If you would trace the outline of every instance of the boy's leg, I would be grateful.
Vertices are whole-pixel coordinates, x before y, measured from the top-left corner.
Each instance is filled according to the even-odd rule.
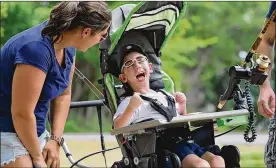
[[[188,155],[182,160],[181,167],[184,168],[210,168],[210,166],[208,162],[194,154],[190,154]]]
[[[209,152],[206,152],[200,157],[205,160],[209,163],[212,168],[223,168],[225,167],[225,163],[223,158],[221,156],[215,155]]]
[[[178,145],[175,152],[178,156],[182,162],[181,163],[181,167],[183,168],[187,167],[192,168],[202,168],[202,167],[206,168],[210,168],[210,166],[208,162],[203,159],[202,159],[195,154],[194,151],[194,150],[198,145],[196,147],[196,144],[192,143],[185,142]]]

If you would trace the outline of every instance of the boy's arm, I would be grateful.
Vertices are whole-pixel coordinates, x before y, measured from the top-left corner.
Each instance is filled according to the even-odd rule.
[[[141,105],[143,101],[139,95],[138,93],[134,93],[134,94],[131,98],[128,105],[122,114],[117,117],[114,121],[114,128],[119,128],[124,127],[128,125],[129,121],[132,117],[136,109]]]
[[[131,105],[129,104],[123,113],[114,120],[114,128],[119,128],[127,126],[129,121],[134,113],[135,109],[131,107]]]

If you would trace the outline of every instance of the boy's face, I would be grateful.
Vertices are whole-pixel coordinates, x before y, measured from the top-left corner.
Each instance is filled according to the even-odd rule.
[[[147,57],[137,52],[130,52],[129,54],[125,56],[123,61],[124,63],[122,69],[122,71],[119,77],[120,80],[124,83],[128,83],[135,92],[145,91],[143,90],[148,89],[149,89],[149,81],[150,73],[152,73],[152,64],[148,62]]]

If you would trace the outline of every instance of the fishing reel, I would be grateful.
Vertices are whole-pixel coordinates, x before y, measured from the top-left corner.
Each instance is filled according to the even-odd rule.
[[[224,94],[220,97],[218,108],[220,109],[225,105],[226,101],[234,98],[234,92],[237,88],[236,89],[236,85],[240,84],[241,80],[243,80],[247,81],[252,85],[262,85],[266,79],[268,75],[267,72],[266,72],[270,65],[270,61],[269,57],[262,54],[255,54],[257,58],[254,62],[253,57],[250,59],[249,63],[246,62],[247,58],[242,64],[242,65],[231,66],[229,70],[229,75],[230,79],[228,87]],[[249,67],[247,66],[250,62],[251,66]]]
[[[230,79],[231,78],[236,79],[243,79],[248,81],[253,85],[262,85],[266,79],[268,75],[266,72],[270,64],[270,60],[269,57],[261,54],[256,54],[257,58],[255,62],[252,60],[250,61],[251,65],[251,67],[246,67],[247,63],[245,62],[244,61],[243,66],[234,66],[230,67],[229,72]]]

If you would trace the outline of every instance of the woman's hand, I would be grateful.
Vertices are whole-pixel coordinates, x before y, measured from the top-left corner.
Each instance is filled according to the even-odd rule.
[[[57,142],[53,140],[49,140],[45,146],[42,153],[43,155],[43,157],[45,161],[46,162],[48,167],[54,168],[56,167],[60,167],[59,151],[60,147],[58,143]]]
[[[275,94],[270,85],[266,86],[262,86],[260,87],[260,91],[257,106],[258,104],[258,113],[267,118],[272,118],[275,112]]]
[[[47,166],[42,156],[40,157],[36,159],[37,158],[32,158],[32,163],[33,161],[34,168],[47,168]]]

